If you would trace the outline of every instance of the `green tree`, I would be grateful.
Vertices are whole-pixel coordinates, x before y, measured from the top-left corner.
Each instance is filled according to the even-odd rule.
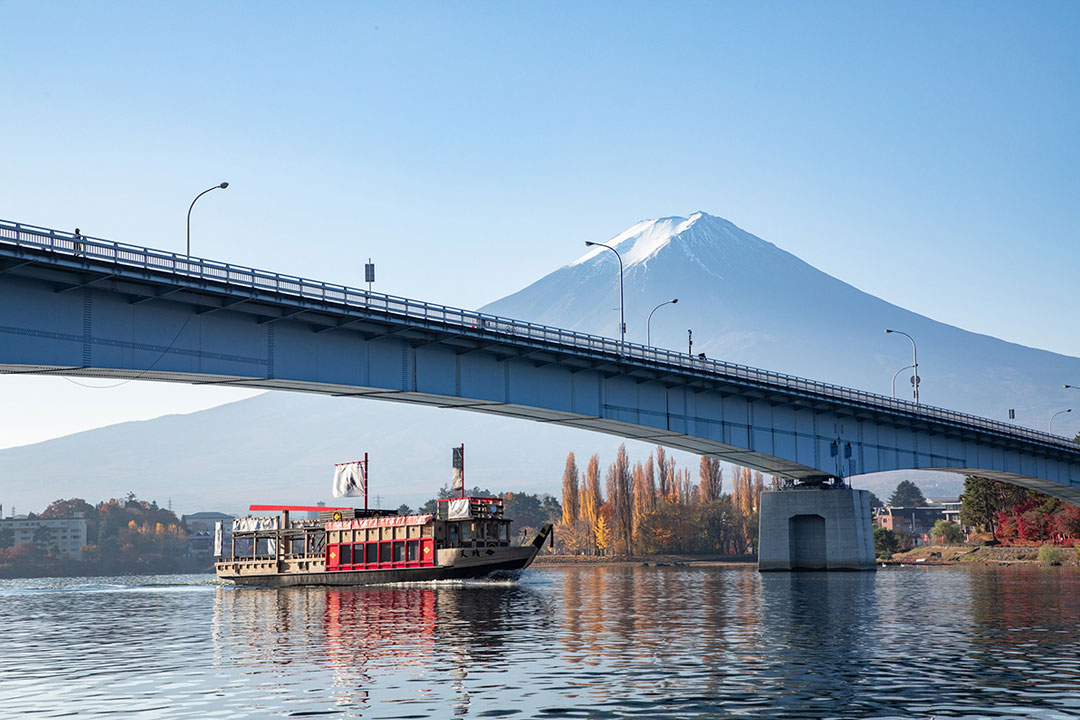
[[[915,483],[905,480],[899,483],[889,499],[888,504],[893,507],[918,507],[923,505],[927,502],[922,492]]]
[[[901,549],[902,545],[901,539],[894,531],[884,528],[876,528],[873,533],[875,552],[877,557],[883,559],[887,559],[891,558],[893,554]]]
[[[14,544],[14,530],[8,528],[6,529],[0,530],[0,549],[6,549],[12,547]]]
[[[949,545],[962,543],[964,538],[961,528],[956,524],[940,518],[934,525],[930,533],[932,542]]]
[[[871,509],[877,509],[882,508],[885,506],[883,502],[873,492],[869,492],[869,502]]]

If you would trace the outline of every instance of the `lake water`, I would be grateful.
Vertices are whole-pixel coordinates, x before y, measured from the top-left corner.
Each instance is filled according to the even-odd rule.
[[[530,569],[517,582],[470,582],[342,590],[311,588],[273,590],[225,587],[209,576],[0,581],[0,717],[241,718],[304,717],[349,718],[698,718],[891,718],[1080,717],[1080,571],[1074,568],[894,568],[866,574],[785,573],[760,575],[751,567],[617,567]]]

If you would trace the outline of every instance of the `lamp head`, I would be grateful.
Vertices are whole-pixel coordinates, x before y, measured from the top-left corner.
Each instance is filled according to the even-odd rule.
[[[672,304],[676,304],[678,302],[678,298],[676,298],[671,301]]]
[[[1066,389],[1074,388],[1076,386],[1068,385],[1070,384],[1066,384],[1062,386]]]
[[[226,182],[222,182],[218,187],[222,189],[228,188],[229,184],[230,183]]]
[[[890,329],[886,329],[883,331],[887,334],[890,334],[894,332],[894,331]]]
[[[597,243],[595,243],[591,241],[585,241],[585,246],[590,247],[595,245]]]

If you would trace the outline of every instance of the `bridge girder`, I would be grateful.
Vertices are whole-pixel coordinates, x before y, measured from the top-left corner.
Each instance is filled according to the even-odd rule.
[[[973,467],[1022,484],[1026,478],[1080,501],[1080,446],[1060,439],[1021,437],[1007,428],[986,429],[963,420],[947,422],[910,404],[823,395],[809,380],[778,385],[762,370],[719,372],[692,357],[673,365],[666,350],[649,350],[632,358],[613,350],[564,345],[544,330],[536,338],[504,332],[499,323],[459,310],[456,319],[409,316],[404,299],[375,298],[386,307],[356,306],[334,298],[301,296],[225,279],[196,278],[148,266],[133,268],[84,256],[9,246],[0,222],[0,325],[6,341],[0,348],[0,371],[96,377],[115,377],[299,391],[434,405],[524,418],[658,442],[791,477],[827,474],[843,477],[875,470],[915,468],[964,472]],[[832,444],[854,447],[850,467],[830,455]],[[167,262],[184,268],[184,258],[171,257]],[[32,302],[2,302],[6,296]],[[52,292],[57,287],[84,292]]]

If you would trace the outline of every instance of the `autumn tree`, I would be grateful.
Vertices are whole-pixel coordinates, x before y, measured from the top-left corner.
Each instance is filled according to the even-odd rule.
[[[765,487],[763,474],[759,471],[754,471],[752,485],[752,504],[753,512],[758,513],[760,506],[760,497]]]
[[[562,485],[562,519],[564,525],[569,526],[578,520],[580,515],[580,500],[578,482],[579,472],[576,463],[574,453],[570,452],[566,460]]]
[[[601,493],[599,475],[599,462],[598,455],[593,454],[588,462],[583,481],[583,489],[581,503],[581,515],[583,520],[587,522],[594,547],[597,536],[597,526],[603,501]]]
[[[656,508],[655,486],[651,486],[652,475],[646,471],[643,465],[639,462],[634,467],[632,472],[633,486],[633,527],[635,536],[647,516]]]
[[[632,555],[633,503],[631,473],[624,443],[618,449],[616,459],[609,467],[606,478],[607,492],[607,499],[612,509],[611,528],[615,543],[621,542],[626,553]]]
[[[659,480],[659,493],[661,497],[667,499],[670,495],[670,479],[668,473],[669,469],[667,462],[666,452],[663,446],[658,445],[656,449],[656,458]]]
[[[960,520],[962,524],[976,527],[989,532],[993,535],[997,536],[997,516],[998,512],[1018,505],[1026,499],[1027,493],[1024,489],[1017,486],[976,476],[965,477],[964,491],[960,499],[962,504]]]
[[[699,497],[702,504],[712,503],[719,499],[722,491],[722,471],[718,459],[701,456],[699,466]]]

